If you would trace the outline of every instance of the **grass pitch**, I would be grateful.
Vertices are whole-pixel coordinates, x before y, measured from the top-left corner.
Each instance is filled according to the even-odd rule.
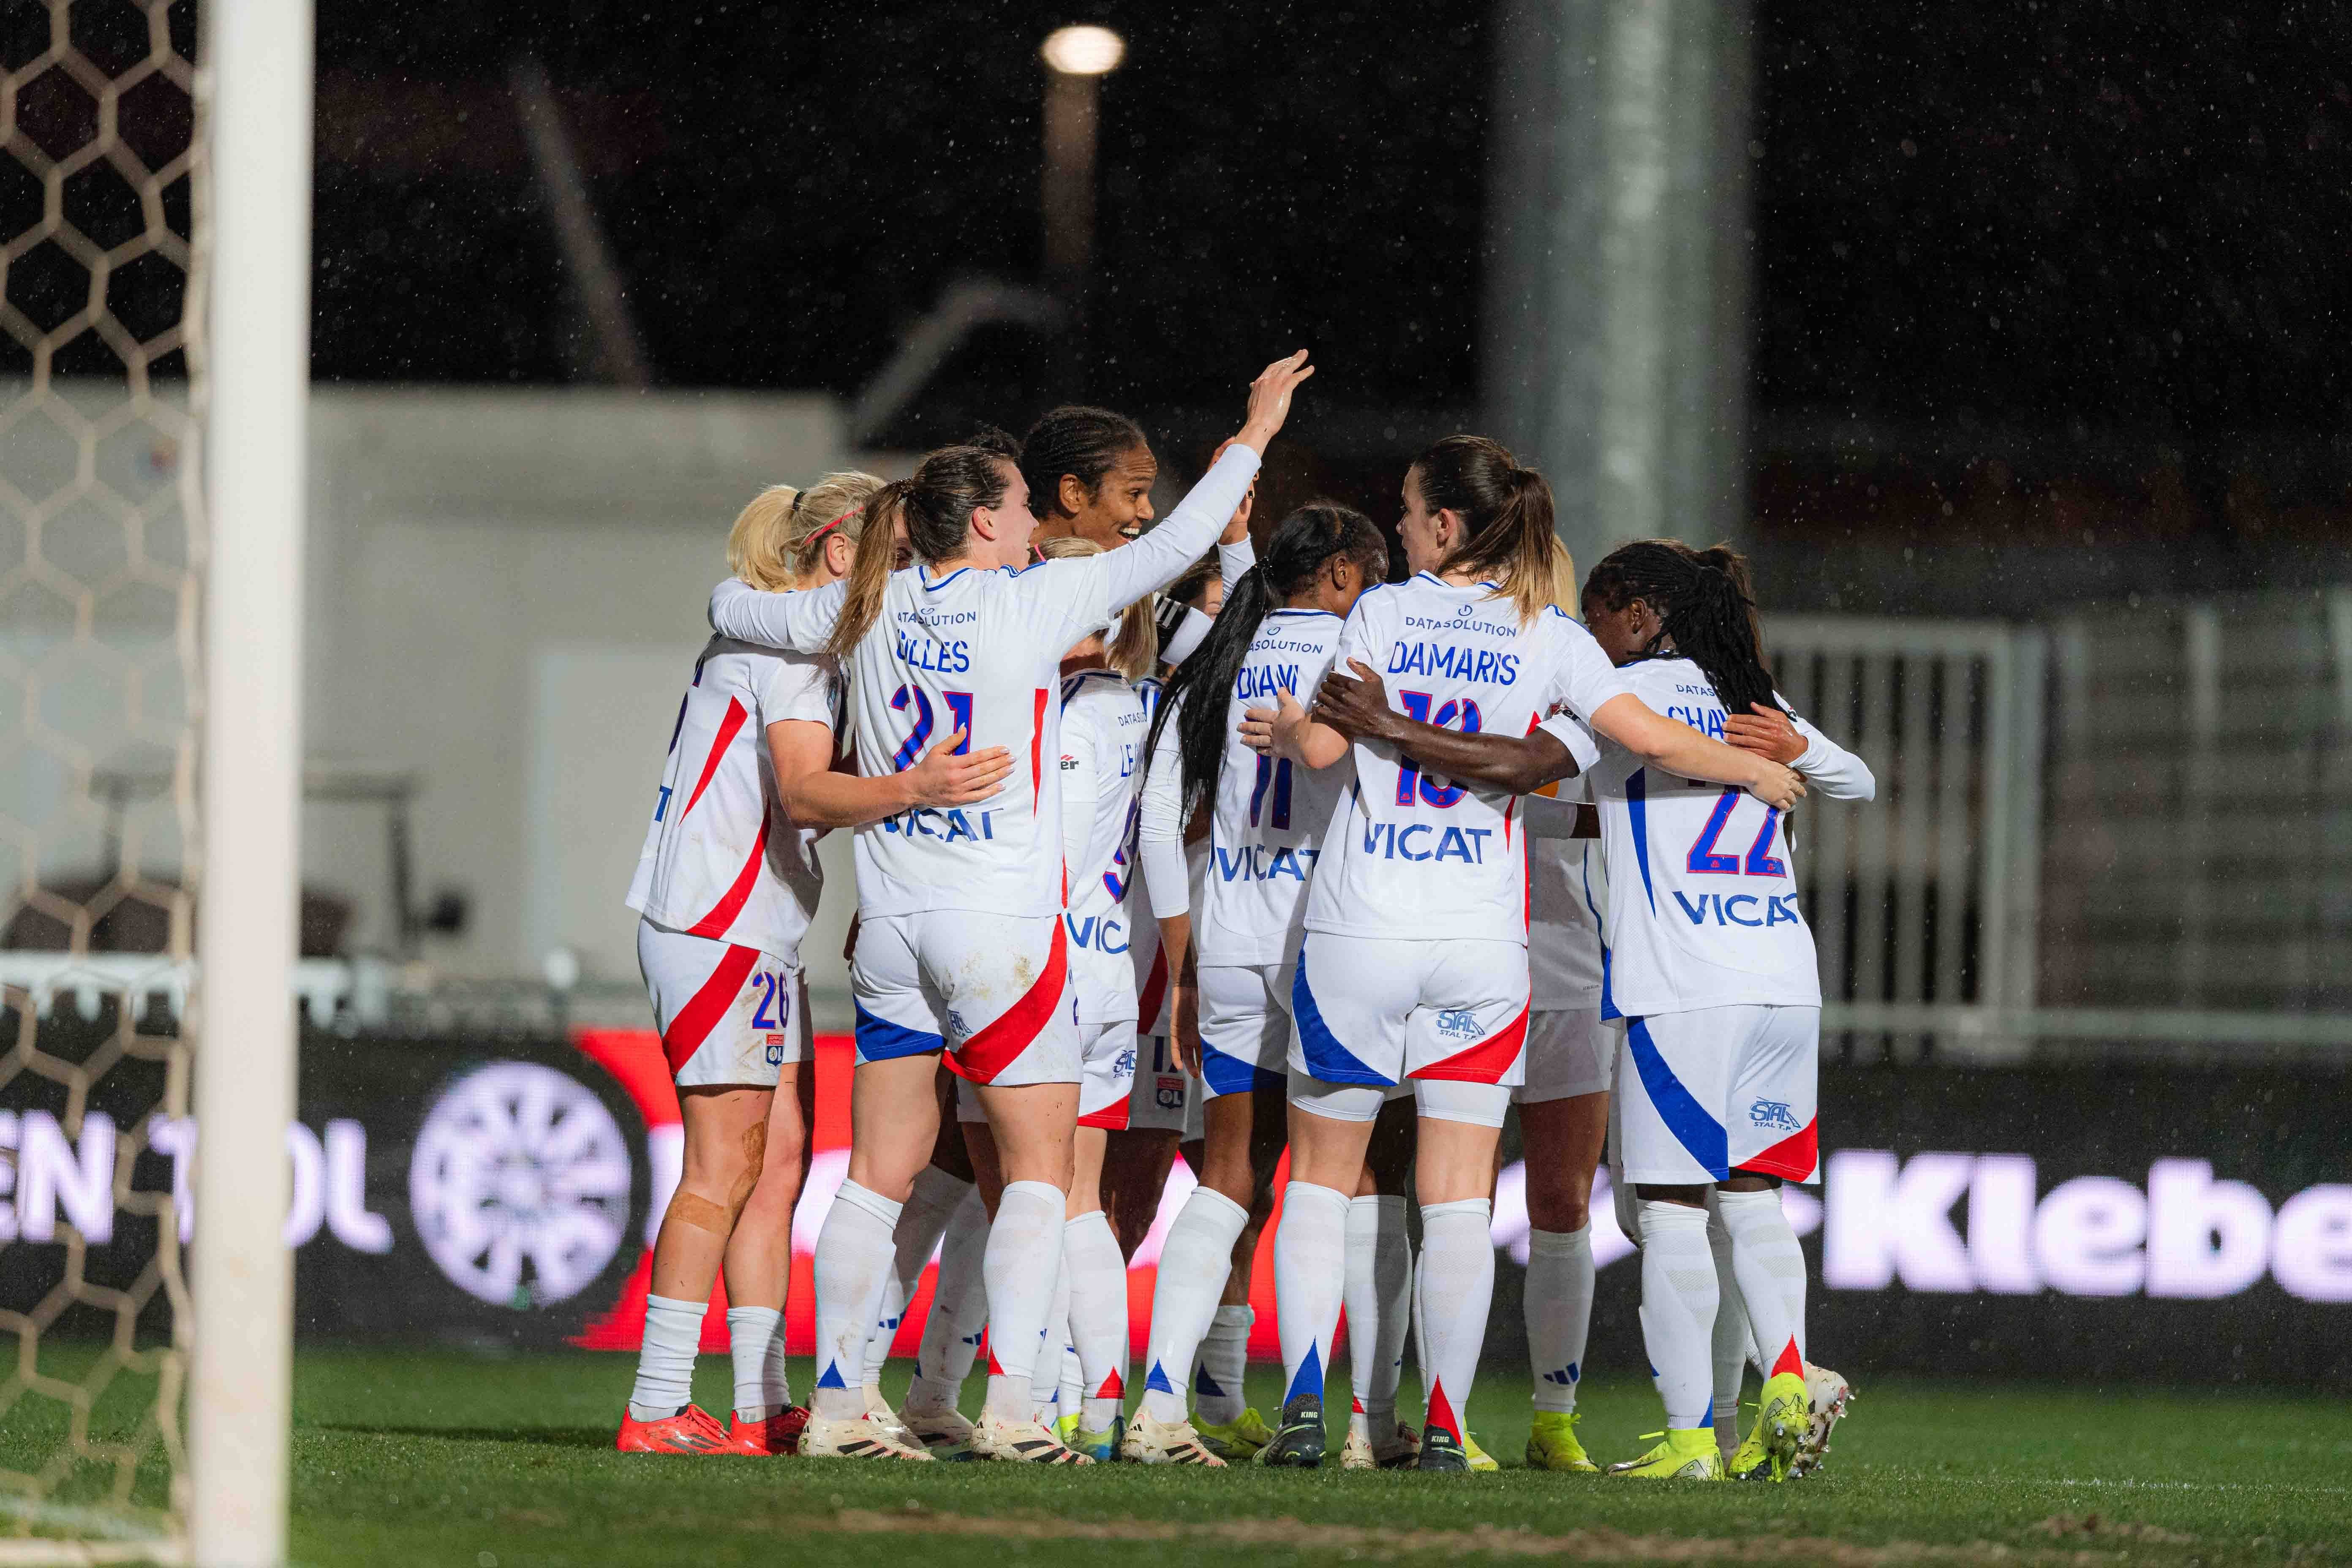
[[[1517,1465],[1528,1426],[1523,1368],[1490,1364],[1471,1407],[1474,1430],[1507,1468],[1488,1477],[1148,1469],[1118,1466],[1085,1470],[621,1457],[609,1447],[632,1367],[621,1355],[538,1355],[502,1359],[404,1352],[304,1352],[298,1363],[294,1442],[295,1554],[299,1563],[504,1568],[562,1564],[906,1563],[911,1560],[1013,1561],[1044,1568],[1116,1562],[1195,1564],[1538,1560],[1589,1563],[2352,1563],[2352,1409],[2343,1399],[1877,1382],[1857,1373],[1860,1399],[1822,1475],[1794,1486],[1638,1483],[1528,1472]],[[1597,1458],[1626,1457],[1658,1419],[1646,1383],[1588,1384],[1584,1435]],[[65,1435],[64,1407],[35,1397],[0,1415],[0,1468],[34,1468]],[[697,1398],[714,1412],[730,1403],[724,1357],[703,1358]],[[119,1381],[95,1411],[94,1432],[136,1403],[136,1390]],[[1253,1375],[1251,1396],[1265,1410],[1278,1394],[1271,1370]],[[61,1497],[89,1496],[104,1479],[95,1472],[67,1478]],[[70,1374],[71,1347],[46,1353],[44,1370]],[[135,1496],[161,1488],[149,1465]]]

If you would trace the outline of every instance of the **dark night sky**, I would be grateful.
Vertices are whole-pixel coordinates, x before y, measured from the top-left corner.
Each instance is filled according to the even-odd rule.
[[[1762,0],[1758,8],[1756,387],[1759,410],[2127,428],[2197,439],[2232,430],[2335,432],[2347,423],[2345,263],[2352,233],[2352,15],[2336,6],[1962,5],[1911,0]],[[1038,11],[997,2],[887,5],[325,0],[321,7],[316,366],[325,379],[562,380],[570,321],[557,253],[536,202],[505,81],[510,60],[536,48],[562,96],[660,382],[855,390],[946,281],[964,272],[1028,279],[1037,268]],[[1475,398],[1489,32],[1484,0],[1346,5],[1111,6],[1093,12],[1132,41],[1104,100],[1097,364],[1084,390],[1144,410],[1222,398],[1276,348],[1310,343],[1330,367],[1324,395],[1361,408],[1463,409]],[[976,341],[938,389],[943,404],[1041,405],[1074,383],[1054,347],[1009,328]],[[38,255],[11,270],[8,297],[38,321],[71,291]],[[39,47],[46,23],[27,5],[0,26],[11,62]],[[0,192],[11,233],[28,192],[13,179]],[[72,117],[30,94],[27,126]],[[0,345],[0,374],[23,371],[23,353]]]

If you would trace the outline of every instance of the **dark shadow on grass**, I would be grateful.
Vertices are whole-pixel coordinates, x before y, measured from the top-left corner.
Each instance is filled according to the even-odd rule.
[[[612,1429],[593,1427],[498,1428],[367,1425],[341,1423],[305,1424],[307,1430],[352,1435],[442,1439],[459,1442],[516,1443],[573,1448],[611,1448],[614,1440]]]

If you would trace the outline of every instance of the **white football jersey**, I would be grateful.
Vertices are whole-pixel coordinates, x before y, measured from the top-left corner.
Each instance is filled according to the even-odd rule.
[[[1601,957],[1597,889],[1606,892],[1596,840],[1546,837],[1530,831],[1526,838],[1528,860],[1531,1007],[1538,1012],[1596,1007],[1601,992]],[[1547,788],[1563,816],[1571,819],[1577,804],[1586,800],[1589,786],[1581,773]],[[1539,803],[1530,800],[1523,807],[1532,831]]]
[[[1517,816],[1519,797],[1426,773],[1411,756],[1382,742],[1352,746],[1355,777],[1335,809],[1308,899],[1307,930],[1378,938],[1528,940],[1526,854]],[[1457,730],[1524,735],[1558,708],[1584,720],[1627,688],[1582,626],[1552,607],[1522,626],[1515,604],[1488,583],[1457,587],[1423,572],[1404,584],[1374,588],[1360,597],[1339,640],[1335,663],[1360,658],[1382,675],[1391,704],[1412,719]]]
[[[1320,771],[1264,757],[1243,742],[1239,730],[1248,709],[1274,707],[1282,689],[1308,704],[1332,664],[1344,622],[1336,615],[1311,609],[1277,609],[1260,625],[1227,700],[1226,739],[1211,825],[1202,903],[1194,910],[1194,936],[1202,965],[1250,965],[1282,963],[1297,956],[1308,891],[1338,800],[1354,776],[1351,759]]]
[[[818,832],[795,828],[780,808],[766,737],[767,725],[789,719],[821,723],[839,733],[841,688],[832,660],[714,638],[704,647],[682,701],[651,819],[626,905],[661,926],[760,951],[793,964],[823,884],[814,847]]]
[[[930,745],[963,729],[966,749],[1008,748],[1016,763],[995,796],[957,808],[919,807],[856,830],[860,912],[877,918],[943,910],[971,910],[1007,916],[1057,916],[1066,910],[1057,771],[1046,765],[1059,755],[1060,660],[1073,644],[1108,625],[1113,613],[1174,579],[1212,545],[1244,494],[1259,463],[1252,448],[1233,445],[1162,522],[1135,542],[1099,555],[1038,562],[1020,570],[964,568],[937,575],[922,563],[890,575],[879,614],[846,662],[859,773],[872,777],[912,765]],[[828,640],[845,601],[840,583],[806,593],[762,594],[729,581],[715,588],[709,606],[714,630],[769,646],[815,651]]]
[[[1687,780],[1661,771],[1605,740],[1590,782],[1599,811],[1609,886],[1602,929],[1609,953],[1603,1016],[1638,1016],[1738,1005],[1818,1006],[1821,994],[1813,936],[1799,905],[1791,841],[1783,815],[1739,788]],[[1638,660],[1620,671],[1645,704],[1718,739],[1724,732],[1725,709],[1706,676],[1687,658]],[[1819,732],[1799,719],[1798,725],[1820,747]]]
[[[1127,897],[1132,876],[1136,806],[1147,721],[1145,707],[1132,688],[1113,670],[1083,671],[1063,682],[1060,771],[1070,885],[1065,922],[1069,935],[1070,970],[1080,1024],[1118,1022],[1136,1016],[1137,984],[1131,963]]]

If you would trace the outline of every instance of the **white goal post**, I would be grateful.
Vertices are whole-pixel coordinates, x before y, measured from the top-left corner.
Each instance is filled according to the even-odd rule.
[[[186,1525],[189,1560],[206,1568],[279,1564],[287,1559],[293,1260],[279,1234],[290,1182],[283,1133],[295,1110],[295,1023],[290,980],[297,950],[303,542],[306,508],[314,20],[311,0],[216,0],[205,7],[201,60],[210,85],[210,200],[196,218],[211,279],[202,372],[209,529],[196,1001],[193,1082],[197,1128]]]

